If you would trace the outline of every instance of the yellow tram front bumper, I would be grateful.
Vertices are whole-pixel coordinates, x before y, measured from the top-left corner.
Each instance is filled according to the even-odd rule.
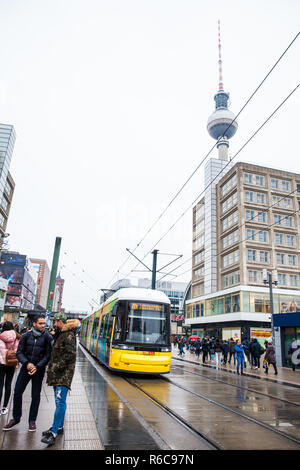
[[[158,352],[140,351],[136,351],[112,349],[110,357],[109,366],[110,368],[115,369],[122,370],[130,372],[153,373],[167,373],[170,371],[171,359],[171,352]]]

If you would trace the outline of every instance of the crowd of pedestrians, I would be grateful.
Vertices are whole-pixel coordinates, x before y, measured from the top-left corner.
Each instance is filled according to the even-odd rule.
[[[271,364],[273,366],[275,375],[279,374],[278,373],[275,354],[275,350],[271,342],[265,341],[264,347],[260,344],[256,338],[249,339],[237,340],[231,338],[227,340],[222,340],[218,338],[210,338],[206,336],[201,339],[200,337],[188,339],[182,336],[180,337],[175,336],[173,339],[173,345],[178,347],[179,351],[178,355],[182,356],[185,355],[185,349],[190,351],[200,362],[202,354],[202,363],[205,364],[208,360],[216,365],[216,367],[233,363],[236,368],[238,374],[244,375],[244,370],[247,366],[254,370],[259,370],[262,366],[267,375]],[[290,348],[293,352],[296,348],[292,349],[293,342]],[[293,370],[295,370],[295,365],[293,364]]]
[[[64,313],[58,313],[54,315],[52,331],[46,328],[44,315],[36,315],[31,328],[24,328],[20,330],[19,326],[7,321],[0,326],[0,414],[5,415],[8,411],[8,405],[11,394],[12,382],[15,372],[18,371],[14,388],[12,414],[12,418],[2,427],[3,431],[9,431],[20,422],[22,415],[22,397],[27,386],[31,381],[31,401],[28,420],[28,432],[36,432],[36,422],[39,408],[42,385],[45,374],[47,371],[47,385],[52,386],[54,391],[55,409],[52,426],[42,433],[42,442],[49,445],[54,445],[57,434],[63,433],[67,394],[70,389],[75,369],[76,355],[76,336],[80,323],[77,319],[68,320]],[[3,389],[4,391],[4,400],[2,404]]]

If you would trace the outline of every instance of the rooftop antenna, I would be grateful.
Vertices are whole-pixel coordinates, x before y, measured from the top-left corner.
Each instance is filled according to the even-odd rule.
[[[222,66],[221,49],[221,43],[220,26],[220,20],[218,20],[218,39],[219,57],[219,62],[218,60],[219,66],[219,91],[222,91],[223,89],[223,85],[222,70]]]

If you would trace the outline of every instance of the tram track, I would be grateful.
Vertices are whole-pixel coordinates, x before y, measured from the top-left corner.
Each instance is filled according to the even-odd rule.
[[[207,402],[211,405],[221,408],[227,412],[236,416],[270,432],[275,435],[285,439],[298,446],[300,446],[300,440],[261,421],[255,418],[251,417],[224,404],[207,396],[189,389],[175,382],[168,377],[163,376],[159,379],[170,384],[172,386],[182,390],[187,393]],[[147,391],[143,386],[143,379],[139,379],[138,383],[134,380],[126,378],[128,382],[169,414],[180,421],[182,424],[198,434],[201,438],[206,440],[217,449],[227,449],[223,444],[209,437],[203,432],[198,429],[187,420],[178,415],[178,413],[161,401],[155,396]]]
[[[197,429],[190,423],[169,407],[158,400],[153,396],[144,390],[132,380],[128,378],[124,378],[129,384],[137,389],[146,396],[154,403],[158,406],[166,413],[191,432],[195,435],[208,443],[213,449],[218,450],[225,450],[223,446],[214,440],[202,433]]]
[[[104,367],[95,364],[95,360],[88,354],[95,367],[113,388],[123,402],[155,439],[161,449],[191,449],[214,450],[241,449],[287,449],[300,450],[300,440],[257,419],[250,416],[204,394],[177,383],[175,379],[165,376],[153,376],[131,375],[126,377],[122,374],[113,374]],[[190,372],[190,376],[200,376],[206,379],[211,379],[203,374]],[[214,380],[228,386],[235,386],[218,379]],[[240,385],[235,388],[241,389]]]
[[[205,379],[225,384],[225,385],[249,391],[250,392],[270,398],[280,401],[287,404],[295,406],[300,407],[300,403],[296,403],[286,399],[269,394],[264,393],[248,387],[245,387],[239,384],[238,385],[231,383],[229,383],[220,379],[219,379],[202,374],[198,372],[192,371],[186,369],[187,366],[183,365],[179,364],[181,365],[176,365],[175,368],[177,367],[184,370],[185,372],[186,373],[194,375],[205,378]],[[254,381],[256,377],[253,377]],[[251,376],[250,379],[252,379],[253,378]]]

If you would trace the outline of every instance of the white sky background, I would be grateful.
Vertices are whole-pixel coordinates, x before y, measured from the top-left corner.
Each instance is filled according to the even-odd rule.
[[[68,309],[89,309],[88,300],[98,298],[97,289],[106,287],[127,255],[126,247],[133,249],[188,177],[214,144],[206,129],[207,118],[214,110],[214,96],[218,88],[218,48],[217,20],[221,19],[221,29],[224,89],[231,94],[231,110],[236,114],[299,30],[300,4],[298,0],[237,1],[161,0],[0,0],[0,42],[1,46],[0,99],[0,122],[14,125],[17,139],[10,170],[16,185],[8,226],[10,248],[28,256],[47,259],[51,269],[55,237],[62,236],[60,264],[65,283],[63,306]],[[299,90],[236,159],[299,172]],[[299,82],[300,37],[295,43],[239,118],[239,129],[230,143],[229,153],[233,156],[256,129]],[[140,259],[151,248],[203,189],[203,165],[135,253]],[[162,252],[184,254],[182,262],[191,256],[192,230],[192,209],[156,247]],[[133,258],[122,268],[120,276],[129,272],[138,262]],[[186,282],[191,278],[188,273],[173,280]],[[160,256],[159,265],[166,264],[170,257]],[[187,263],[174,274],[188,269]],[[151,255],[144,260],[151,267]],[[147,273],[132,273],[141,277]]]

